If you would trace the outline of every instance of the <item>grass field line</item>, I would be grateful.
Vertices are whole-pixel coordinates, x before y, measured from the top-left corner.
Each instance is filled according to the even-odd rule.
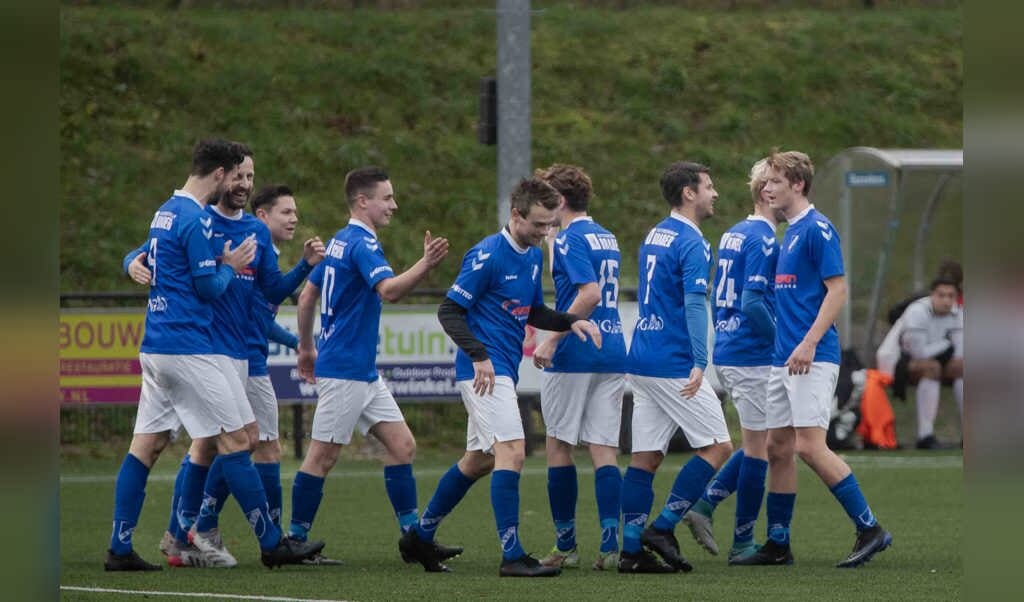
[[[905,456],[889,456],[843,455],[844,459],[853,466],[868,466],[886,469],[962,468],[963,462],[962,456],[956,455],[930,456],[921,455]],[[116,481],[116,473],[96,475],[61,475],[60,480],[61,485],[103,483]],[[329,478],[376,478],[381,476],[381,469],[355,470],[342,470],[331,471]],[[438,477],[444,474],[449,468],[424,467],[415,469],[416,476]],[[149,475],[148,482],[165,482],[174,480],[177,473],[157,473]],[[532,476],[547,475],[546,467],[524,467],[522,475]],[[577,470],[578,474],[592,474],[594,470],[590,467],[579,466]],[[281,474],[282,481],[292,481],[293,474]],[[670,469],[670,465],[666,464],[663,468]]]
[[[72,586],[63,586],[59,589],[66,591],[105,594],[115,594],[145,596],[165,596],[194,597],[208,599],[251,600],[274,602],[348,602],[344,600],[332,599],[315,599],[273,596],[267,596],[221,593],[136,590]]]

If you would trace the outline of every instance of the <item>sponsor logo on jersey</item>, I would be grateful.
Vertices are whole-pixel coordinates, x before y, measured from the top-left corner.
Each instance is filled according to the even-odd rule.
[[[776,274],[775,281],[775,285],[776,289],[795,289],[797,285],[797,278],[796,274]]]
[[[517,280],[518,278],[518,274],[506,274],[504,277],[505,281],[510,281]]]
[[[332,239],[329,243],[326,251],[326,255],[335,259],[342,259],[347,242],[336,240],[338,239]]]
[[[533,267],[532,275],[531,280],[535,282],[536,282],[540,269],[540,265],[536,264]]]
[[[768,279],[764,275],[758,274],[754,274],[748,278],[748,282],[753,283],[759,283],[768,284]]]
[[[216,267],[216,260],[212,259],[206,259],[198,262],[198,268]]]
[[[158,295],[148,300],[148,308],[150,312],[162,312],[167,310],[168,306],[167,299],[163,296]]]
[[[605,234],[589,233],[584,235],[584,237],[593,251],[619,251],[617,240],[613,234]]]
[[[660,331],[664,329],[664,320],[655,314],[648,316],[639,318],[636,325],[636,330],[641,331]]]
[[[648,234],[645,239],[644,244],[662,247],[670,247],[675,239],[678,235],[678,233],[672,230],[657,228],[653,228]]]
[[[173,222],[176,216],[173,212],[159,211],[155,213],[155,214],[150,227],[154,229],[172,230]]]
[[[622,334],[622,325],[620,320],[605,319],[600,321],[590,320],[593,323],[604,333],[609,334]]]
[[[734,315],[725,320],[720,320],[715,323],[715,331],[726,333],[731,332],[735,332],[740,326],[741,321],[739,315]]]
[[[529,305],[523,305],[520,299],[508,299],[503,301],[501,305],[504,310],[513,316],[520,320],[525,320],[529,315],[531,308]]]
[[[370,271],[369,278],[373,278],[377,275],[383,272],[393,272],[392,268],[388,265],[382,265],[384,266],[379,266]]]
[[[704,278],[699,278],[694,281],[695,286],[702,286],[707,287],[708,283],[706,279]]]
[[[741,251],[744,240],[745,242],[746,234],[731,232],[726,232],[722,237],[719,246],[720,250],[728,250],[737,252]]]
[[[468,300],[473,300],[473,295],[467,291],[457,284],[452,284],[451,290],[461,296]]]

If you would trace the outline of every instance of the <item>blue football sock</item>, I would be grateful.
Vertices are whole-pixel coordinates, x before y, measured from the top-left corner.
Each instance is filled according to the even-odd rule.
[[[180,500],[182,483],[185,467],[189,460],[190,456],[186,453],[181,462],[175,480],[171,503],[169,521],[167,531],[176,537],[179,529],[179,523],[177,517],[177,511]]]
[[[181,496],[178,503],[177,516],[179,530],[175,534],[179,542],[187,543],[187,533],[196,521],[203,501],[203,490],[210,467],[196,464],[190,461],[185,465],[182,477]]]
[[[305,542],[323,496],[324,478],[315,476],[298,470],[293,482],[292,495],[292,514],[289,527],[290,537]]]
[[[702,496],[710,480],[715,476],[715,470],[713,466],[701,457],[695,455],[685,464],[676,477],[672,489],[660,514],[652,525],[655,529],[663,531],[672,531],[691,506]]]
[[[433,541],[436,531],[444,517],[446,517],[463,498],[475,481],[462,473],[458,468],[458,464],[453,464],[441,478],[434,493],[416,527],[416,531],[420,538],[426,541]]]
[[[743,459],[745,455],[742,448],[734,452],[710,482],[701,498],[714,509],[722,501],[731,495],[736,489]]]
[[[595,494],[601,529],[601,537],[600,552],[610,552],[618,550],[618,530],[621,508],[620,502],[622,485],[622,477],[618,466],[612,465],[608,465],[598,468],[595,472]]]
[[[830,490],[842,506],[855,525],[858,532],[866,530],[876,526],[877,522],[861,491],[858,483],[852,471],[848,476],[834,486]]]
[[[578,491],[577,473],[575,465],[556,467],[549,467],[547,486],[550,507],[556,533],[556,548],[562,551],[572,550],[576,545],[575,520],[575,514]]]
[[[277,546],[281,538],[281,531],[270,518],[266,494],[248,451],[241,451],[223,455],[223,472],[231,493],[238,501],[257,539],[262,550],[270,550]]]
[[[254,463],[255,467],[259,475],[267,497],[271,519],[279,528],[281,524],[282,500],[283,495],[280,474],[280,463]]]
[[[522,557],[525,553],[518,536],[519,512],[519,489],[520,473],[510,470],[495,470],[492,475],[491,488],[491,501],[496,523],[498,536],[502,547],[502,552],[504,560],[514,560]]]
[[[781,493],[769,492],[766,499],[767,531],[768,538],[778,544],[788,546],[790,542],[790,528],[796,497],[796,493]]]
[[[418,514],[416,481],[411,464],[384,466],[385,489],[399,523],[400,531],[404,534],[418,522]]]
[[[623,521],[623,551],[634,554],[641,550],[641,543],[640,539],[653,503],[654,496],[653,485],[654,474],[638,468],[630,466],[626,470],[622,483],[621,498]]]
[[[145,496],[145,488],[149,470],[140,460],[128,453],[123,461],[117,477],[115,488],[115,500],[110,550],[119,555],[129,554],[132,550],[132,534],[138,522]]]
[[[219,523],[219,515],[226,500],[230,495],[227,483],[223,471],[223,456],[218,455],[214,460],[209,469],[204,486],[202,503],[196,523],[196,531],[201,532],[206,532],[218,527]]]
[[[742,461],[739,473],[736,503],[733,546],[739,548],[753,541],[754,528],[760,509],[765,490],[765,479],[768,467],[768,461],[747,456]]]

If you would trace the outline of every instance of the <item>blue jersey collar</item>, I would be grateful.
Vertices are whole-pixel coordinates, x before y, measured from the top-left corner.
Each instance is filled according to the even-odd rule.
[[[792,225],[796,223],[801,219],[807,215],[810,211],[815,209],[813,202],[804,210],[796,216],[788,220],[788,224]]]
[[[701,237],[704,237],[699,227],[695,223],[685,216],[673,210],[670,214],[670,218],[672,218],[680,221],[694,229]]]
[[[182,197],[190,199],[196,203],[201,209],[205,206],[190,193],[180,189],[175,189],[172,194],[173,196]]]
[[[355,226],[363,229],[370,233],[375,239],[376,236],[375,231],[369,226],[360,220],[356,218],[350,218],[349,223],[350,226]]]

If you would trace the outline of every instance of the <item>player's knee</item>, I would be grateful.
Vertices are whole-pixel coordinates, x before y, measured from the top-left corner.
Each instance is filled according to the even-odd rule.
[[[766,447],[767,456],[771,464],[782,463],[787,462],[792,460],[795,454],[794,443],[790,441],[785,441],[778,439],[769,437]]]
[[[412,463],[415,457],[417,447],[415,439],[411,434],[399,438],[391,444],[389,451],[392,457],[400,463],[405,464]]]
[[[263,463],[279,463],[281,458],[281,450],[280,441],[275,439],[268,441],[258,441],[254,447],[253,452],[253,458],[254,462]]]
[[[151,468],[155,463],[159,456],[169,443],[170,438],[169,433],[165,433],[136,435],[133,438],[129,448],[129,453],[135,457],[146,466]]]
[[[954,358],[947,363],[945,367],[943,376],[947,379],[954,380],[963,377],[963,362],[962,358]]]
[[[941,378],[942,368],[940,362],[933,360],[929,360],[922,363],[921,370],[922,374],[922,378],[926,378],[934,380],[938,380]]]
[[[656,452],[639,452],[633,454],[630,461],[630,466],[636,468],[652,473],[656,472],[663,460],[664,456]]]
[[[222,433],[217,440],[217,449],[220,453],[225,454],[235,453],[245,451],[251,451],[251,448],[249,436],[244,429],[235,431]]]

